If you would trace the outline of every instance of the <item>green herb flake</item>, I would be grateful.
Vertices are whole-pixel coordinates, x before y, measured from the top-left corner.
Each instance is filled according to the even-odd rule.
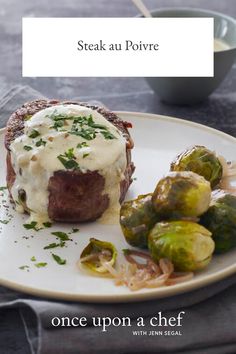
[[[37,141],[35,145],[37,146],[35,147],[45,146],[46,144],[46,140],[45,142],[42,138],[38,141]]]
[[[79,169],[79,165],[74,159],[68,160],[63,157],[63,155],[60,155],[57,157],[62,164],[63,164],[66,169]]]
[[[46,228],[50,228],[52,225],[52,223],[50,222],[47,222],[43,223],[43,226]]]
[[[55,111],[50,115],[45,116],[57,122],[58,121],[73,120],[77,117],[79,116],[73,116],[75,115],[71,116],[67,115],[68,114],[57,113],[57,110],[53,110]]]
[[[64,125],[64,121],[62,120],[58,120],[60,121],[55,121],[53,126],[50,128],[53,128],[57,130],[60,128],[62,128]]]
[[[59,243],[52,243],[44,247],[45,250],[54,248],[61,247],[61,248],[65,246],[65,241],[63,241]]]
[[[11,221],[9,220],[0,220],[0,223],[5,224],[5,225],[9,223]]]
[[[60,265],[65,265],[66,264],[66,260],[61,258],[61,257],[55,254],[52,254],[53,259]]]
[[[70,150],[69,148],[67,152],[65,152],[65,156],[69,159],[75,159],[74,150],[74,148],[70,148]]]
[[[107,131],[101,131],[101,133],[104,137],[105,139],[110,140],[116,139],[116,138],[111,132]]]
[[[38,231],[41,229],[37,228],[37,222],[35,221],[30,222],[32,223],[27,224],[23,224],[24,228],[28,230],[33,230]]]
[[[109,132],[108,127],[104,125],[95,123],[93,119],[92,115],[86,116],[78,116],[74,115],[70,116],[63,114],[57,114],[55,111],[50,117],[54,122],[53,128],[57,130],[64,126],[66,120],[74,121],[72,123],[71,129],[68,133],[79,136],[86,140],[91,140],[95,139],[97,134],[102,133],[105,139],[117,139],[113,134]],[[78,144],[77,148],[81,148],[89,145],[85,143],[80,143],[82,144]],[[75,158],[67,156],[70,160]],[[64,164],[66,162],[59,160]],[[62,158],[66,156],[61,155]],[[68,168],[67,166],[64,167]],[[73,167],[74,169],[74,164]]]
[[[69,120],[73,121],[71,129],[68,133],[79,136],[86,140],[91,140],[95,139],[97,134],[100,133],[105,137],[103,138],[110,140],[117,138],[110,132],[108,127],[102,124],[95,123],[93,119],[92,115],[86,116],[80,116],[72,115],[72,116],[64,114],[59,114],[55,111],[54,113],[49,116],[54,122],[54,125],[50,128],[53,128],[57,130],[61,128],[65,125],[65,120]],[[82,144],[78,144],[77,148],[81,148],[89,145],[85,143],[80,143]],[[69,168],[67,164],[66,164],[65,168],[69,169],[75,168],[73,163],[73,168],[69,163]],[[70,160],[75,158],[72,157],[70,158],[67,156]],[[64,155],[60,155],[63,159]],[[65,161],[61,161],[65,165]]]
[[[35,256],[32,256],[30,260],[33,262],[37,261],[36,260]]]
[[[63,164],[66,169],[79,169],[79,165],[76,160],[76,158],[74,154],[74,148],[70,148],[69,150],[62,155],[62,154],[58,156],[57,157],[62,164]]]
[[[81,149],[81,148],[85,147],[89,147],[89,145],[85,142],[81,142],[83,143],[79,143],[77,146],[77,148]]]
[[[86,116],[72,116],[73,122],[73,124],[80,124],[82,126],[84,125],[88,125],[88,117]],[[70,116],[69,118],[71,118]]]
[[[89,156],[89,153],[84,153],[83,156],[83,158],[87,158],[85,157]]]
[[[24,150],[29,151],[33,149],[31,146],[25,145],[24,148]]]
[[[80,231],[80,229],[78,228],[72,228],[72,233],[75,233]]]
[[[29,269],[29,266],[27,265],[22,265],[24,266],[20,266],[19,269],[22,270]]]
[[[91,140],[95,139],[96,135],[96,133],[95,129],[90,127],[86,128],[85,128],[81,126],[79,127],[75,124],[73,124],[71,130],[71,131],[67,132],[73,135],[79,136],[85,139],[86,140]]]
[[[51,234],[57,237],[62,241],[66,241],[70,240],[69,236],[65,233],[63,232],[57,231],[59,232],[52,232]]]
[[[40,134],[37,130],[33,129],[30,134],[29,137],[31,138],[35,138],[39,136]]]
[[[47,266],[47,263],[43,262],[39,262],[41,263],[37,263],[33,264],[36,266],[34,267],[41,268]]]
[[[93,128],[104,130],[105,130],[109,129],[104,125],[95,123],[93,120],[92,115],[90,115],[88,119],[88,125]]]
[[[7,190],[7,186],[1,186],[0,189],[0,191],[4,191]]]

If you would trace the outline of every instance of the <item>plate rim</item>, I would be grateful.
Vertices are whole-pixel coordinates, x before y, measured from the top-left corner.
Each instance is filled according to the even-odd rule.
[[[56,300],[73,301],[78,301],[86,303],[117,303],[145,301],[153,300],[161,298],[165,298],[189,292],[217,282],[228,277],[236,272],[236,263],[227,267],[227,268],[202,278],[188,281],[188,282],[166,287],[157,288],[157,291],[153,290],[154,291],[140,293],[138,292],[131,292],[127,294],[120,294],[116,296],[113,294],[108,295],[100,294],[78,294],[59,291],[55,291],[44,289],[36,288],[24,285],[5,279],[0,279],[0,285],[24,293],[32,295],[37,297],[48,298]],[[122,115],[126,116],[130,116],[138,119],[146,117],[149,119],[165,121],[186,125],[210,132],[223,138],[231,141],[236,144],[236,138],[226,133],[211,127],[205,125],[180,118],[150,113],[140,112],[118,111],[113,112],[122,118]],[[0,128],[0,135],[4,134],[6,127],[4,128]]]

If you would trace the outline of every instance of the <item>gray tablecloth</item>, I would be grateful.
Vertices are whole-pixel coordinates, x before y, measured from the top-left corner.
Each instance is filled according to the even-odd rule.
[[[101,353],[106,354],[157,353],[220,354],[236,353],[236,274],[220,282],[193,292],[169,298],[141,303],[125,304],[89,304],[52,301],[41,299],[18,293],[2,287],[0,289],[0,353],[9,354],[13,353],[68,354],[76,353],[86,354]],[[39,93],[26,86],[16,86],[7,92],[0,92],[0,122],[3,127],[10,113],[23,103],[32,99],[43,97]],[[181,329],[181,336],[164,336],[134,335],[133,331],[140,329],[144,331],[154,330],[169,330],[173,331],[173,327],[157,328],[150,326],[149,322],[150,318],[157,315],[160,310],[165,317],[177,317],[180,311],[185,311],[184,318]],[[132,327],[118,327],[110,326],[106,332],[102,332],[101,328],[92,326],[91,317],[108,317],[130,317],[132,321]],[[51,322],[53,317],[64,317],[66,316],[71,318],[85,316],[88,320],[88,327],[52,327]],[[23,351],[19,345],[23,335],[28,342],[28,349]],[[145,327],[136,327],[136,318],[143,316]],[[18,331],[21,325],[23,331]]]

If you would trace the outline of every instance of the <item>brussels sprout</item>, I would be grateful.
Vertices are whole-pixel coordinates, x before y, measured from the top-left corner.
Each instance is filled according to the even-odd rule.
[[[117,251],[115,247],[112,243],[98,240],[94,238],[91,238],[89,243],[82,252],[80,257],[80,261],[83,265],[84,266],[97,273],[106,273],[109,271],[104,267],[103,263],[106,262],[108,266],[112,266],[111,267],[115,264],[117,256]]]
[[[201,176],[189,171],[190,172],[171,172],[159,181],[153,194],[152,201],[154,207],[159,216],[163,219],[176,219],[180,218],[197,217],[204,213],[209,207],[211,196],[211,192],[210,183]]]
[[[188,221],[172,221],[170,222],[161,222],[156,224],[150,233],[148,239],[148,246],[152,257],[154,261],[158,261],[162,258],[168,258],[173,263],[176,270],[183,271],[195,271],[204,268],[210,262],[214,248],[214,242],[211,237],[211,232],[206,229],[202,226],[196,223]]]
[[[127,243],[133,246],[142,248],[147,247],[147,237],[150,230],[155,224],[158,220],[158,217],[153,207],[151,199],[152,198],[152,194],[138,196],[137,199],[131,200],[123,203],[121,207],[120,214],[120,224]]]
[[[236,246],[236,196],[221,193],[216,195],[213,199],[210,207],[206,213],[201,217],[200,223],[206,227],[212,232],[212,236],[214,240],[216,245],[215,250],[216,253],[222,253],[228,251]]]
[[[218,185],[222,177],[223,173],[223,168],[221,163],[214,152],[210,151],[206,147],[202,146],[194,146],[191,148],[186,150],[182,153],[176,157],[176,158],[171,164],[171,171],[191,171],[196,173],[202,176],[211,183],[211,187],[214,188]]]

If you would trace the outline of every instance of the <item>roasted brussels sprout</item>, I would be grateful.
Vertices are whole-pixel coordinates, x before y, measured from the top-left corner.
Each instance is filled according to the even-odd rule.
[[[163,220],[168,219],[176,219],[190,217],[197,217],[204,213],[209,207],[211,196],[211,192],[210,183],[201,176],[189,171],[190,172],[171,172],[159,181],[153,194],[152,201],[154,207],[157,213]]]
[[[159,220],[157,215],[153,207],[151,199],[153,194],[148,194],[146,195],[139,195],[136,199],[125,202],[122,204],[120,212],[120,224],[124,235],[127,242],[134,247],[138,247],[143,248],[147,247],[147,237],[150,230],[155,224]]]
[[[223,168],[221,163],[214,152],[210,151],[206,147],[202,146],[194,146],[186,150],[182,153],[176,157],[176,158],[171,164],[171,171],[191,171],[196,173],[202,176],[211,183],[211,187],[214,188],[218,185],[222,177],[223,173]]]
[[[82,265],[97,273],[108,273],[107,267],[105,267],[105,264],[110,267],[111,267],[115,264],[117,256],[117,251],[115,247],[112,243],[98,240],[94,238],[90,238],[90,242],[82,252],[80,257],[80,261]]]
[[[174,265],[176,270],[183,271],[195,271],[204,268],[210,262],[214,248],[214,242],[211,237],[211,232],[206,229],[202,226],[196,223],[188,221],[172,221],[170,222],[161,222],[156,224],[148,236],[148,246],[153,260],[158,261],[162,258],[168,258]]]
[[[214,196],[210,207],[206,213],[201,217],[200,223],[210,230],[212,232],[212,236],[215,242],[215,253],[222,253],[228,251],[236,246],[236,196],[228,194],[219,193]]]

